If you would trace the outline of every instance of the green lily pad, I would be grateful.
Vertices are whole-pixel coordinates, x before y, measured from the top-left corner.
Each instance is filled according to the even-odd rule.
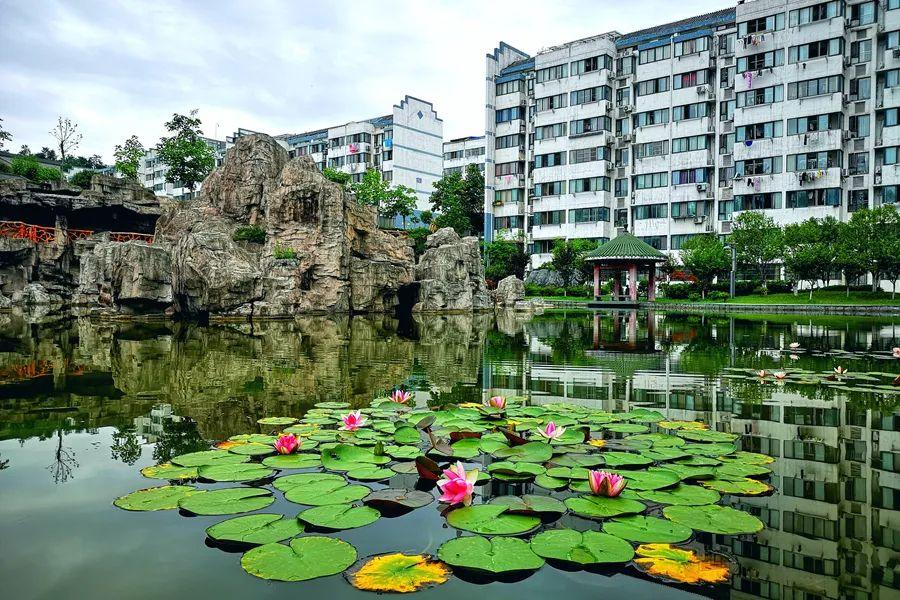
[[[353,546],[341,540],[322,536],[310,536],[292,539],[290,545],[274,543],[259,546],[248,551],[241,557],[241,566],[247,573],[263,579],[283,581],[302,581],[341,573],[352,565],[357,560],[357,552]]]
[[[250,456],[243,456],[220,450],[207,450],[177,456],[172,459],[171,463],[184,467],[197,467],[211,465],[230,464],[234,464],[246,462],[250,460]]]
[[[647,426],[634,423],[610,423],[602,426],[603,429],[615,433],[643,433],[649,430]]]
[[[207,528],[206,533],[213,540],[220,541],[253,544],[257,545],[277,542],[294,537],[303,532],[303,525],[295,518],[287,518],[279,514],[255,514],[237,517],[226,520]]]
[[[691,528],[668,520],[637,515],[612,519],[604,523],[603,530],[608,533],[632,542],[647,543],[680,543],[690,538],[692,534]]]
[[[367,507],[357,507],[350,504],[334,504],[323,506],[319,506],[305,510],[299,513],[297,518],[308,524],[319,527],[339,530],[357,528],[373,523],[380,517],[380,513],[375,509]]]
[[[659,433],[648,433],[629,436],[624,439],[625,442],[644,441],[650,442],[654,449],[666,447],[679,447],[685,445],[685,439],[674,435]]]
[[[716,505],[692,506],[682,506],[674,505],[663,508],[663,515],[668,519],[691,528],[697,531],[720,534],[744,534],[757,533],[764,528],[763,523],[756,517],[746,512],[729,507]]]
[[[132,511],[149,511],[168,510],[177,508],[180,500],[201,491],[191,486],[170,485],[143,489],[115,499],[113,504],[121,509]]]
[[[484,504],[458,508],[447,514],[447,521],[450,526],[463,530],[484,535],[517,535],[529,532],[540,526],[541,522],[537,517],[524,515],[508,514],[506,506],[494,504]]]
[[[723,461],[734,462],[756,465],[763,465],[770,464],[775,461],[773,458],[767,455],[758,453],[743,451],[739,451],[729,455],[722,457]]]
[[[418,470],[414,461],[406,462],[396,463],[390,465],[390,469],[396,473],[401,474],[408,475],[417,474]]]
[[[683,480],[692,480],[711,479],[715,477],[715,467],[709,466],[693,466],[682,464],[671,463],[665,465],[665,468],[677,474]]]
[[[695,485],[682,484],[675,487],[664,490],[652,490],[639,492],[640,497],[650,501],[662,504],[689,506],[697,506],[710,504],[714,504],[720,500],[720,496],[718,492]]]
[[[520,496],[501,496],[493,498],[489,503],[506,506],[508,514],[548,515],[555,514],[561,514],[567,511],[564,503],[556,499],[549,496],[539,495],[527,495]]]
[[[141,470],[141,474],[145,477],[153,479],[174,480],[194,479],[198,477],[198,469],[195,467],[183,467],[167,463],[146,467]]]
[[[765,466],[755,464],[739,462],[729,462],[717,468],[715,472],[717,478],[722,479],[741,478],[765,476],[770,475],[771,471]]]
[[[275,500],[271,492],[265,489],[241,487],[239,488],[227,488],[200,492],[183,497],[178,503],[179,509],[198,515],[217,515],[234,514],[255,511],[267,507]]]
[[[275,472],[271,469],[258,463],[240,463],[236,464],[210,465],[199,468],[199,475],[204,479],[219,482],[240,482],[255,481],[269,477]]]
[[[624,476],[627,480],[627,487],[633,490],[656,490],[674,486],[679,483],[681,479],[679,475],[673,471],[662,468],[649,471],[621,471],[619,474]]]
[[[350,403],[346,402],[338,401],[324,401],[315,404],[314,406],[319,409],[324,409],[337,410],[350,408]]]
[[[523,480],[529,480],[536,476],[544,473],[545,469],[542,465],[525,462],[517,462],[502,461],[493,463],[488,466],[488,472],[493,476],[499,479],[508,481]]]
[[[421,443],[421,434],[416,428],[405,426],[396,429],[393,434],[394,441],[398,444],[402,445],[411,444],[415,445]]]
[[[644,504],[636,500],[620,497],[613,498],[589,495],[565,499],[565,505],[576,515],[591,519],[600,519],[614,517],[622,515],[642,513],[646,508]]]
[[[666,462],[681,459],[690,456],[677,447],[655,447],[651,449],[641,451],[639,454],[656,462]]]
[[[533,552],[529,543],[519,539],[498,537],[490,539],[479,536],[465,536],[447,541],[438,550],[438,558],[454,567],[486,572],[494,574],[521,571],[529,571],[538,569],[544,564],[544,560]]]
[[[291,417],[267,417],[256,420],[259,425],[280,426],[285,426],[292,425],[297,423],[298,419]]]
[[[363,481],[378,481],[389,478],[395,474],[391,469],[380,467],[373,465],[363,465],[358,468],[353,469],[347,472],[347,478]]]
[[[240,434],[229,437],[229,441],[240,442],[257,443],[271,445],[277,440],[276,436],[264,434]]]
[[[566,424],[567,430],[559,437],[550,440],[550,445],[554,446],[583,444],[585,440],[585,434],[583,430],[574,427],[574,423],[570,424]],[[562,422],[556,422],[557,425],[562,425]]]
[[[478,438],[464,438],[453,443],[450,447],[452,452],[449,456],[454,458],[465,459],[471,459],[481,454],[480,439]]]
[[[347,471],[358,467],[364,464],[368,464],[381,465],[390,462],[390,458],[386,456],[379,456],[374,454],[371,450],[357,446],[345,444],[339,444],[335,446],[321,449],[321,459],[324,467],[329,470],[338,471]]]
[[[717,479],[703,480],[699,482],[706,488],[725,494],[753,496],[765,494],[771,491],[772,487],[766,483],[755,479],[746,478],[728,479]]]
[[[723,462],[717,458],[699,455],[695,455],[679,461],[675,464],[696,467],[714,467],[719,465]]]
[[[388,488],[374,491],[367,495],[363,500],[365,504],[377,507],[387,508],[400,507],[411,509],[421,508],[429,504],[434,501],[433,495],[427,492],[412,490]]]
[[[695,456],[719,457],[733,453],[736,449],[733,443],[720,442],[714,443],[699,443],[687,444],[681,447],[682,451]]]
[[[506,447],[502,447],[496,450],[493,454],[496,459],[513,462],[519,462],[542,463],[551,459],[552,455],[552,448],[547,443],[541,442],[528,442],[518,446]]]
[[[548,476],[561,479],[574,480],[587,480],[589,476],[590,470],[582,467],[551,467],[545,472]]]
[[[301,486],[318,486],[319,493],[330,491],[349,484],[341,475],[329,473],[305,473],[299,474],[283,476],[276,479],[273,482],[274,487],[283,492],[287,492],[296,487]]]
[[[310,454],[296,454],[270,456],[262,460],[262,465],[272,468],[281,469],[300,469],[311,468],[321,466],[321,461],[318,455]]]
[[[276,453],[275,447],[271,445],[261,444],[252,442],[232,447],[227,451],[231,453],[242,456],[263,456]]]
[[[546,474],[542,474],[535,476],[534,483],[539,487],[550,490],[560,490],[566,487],[569,483],[567,479],[563,479],[550,476]]]
[[[274,482],[275,487],[285,492],[284,496],[286,500],[300,504],[318,506],[349,503],[360,499],[369,494],[371,490],[363,485],[349,485],[345,479],[339,475],[324,473],[307,473],[277,478]]]
[[[596,454],[578,454],[568,453],[563,455],[552,458],[551,463],[554,466],[575,468],[579,467],[586,468],[596,467],[605,464],[602,455]]]
[[[613,468],[626,467],[638,467],[647,466],[653,464],[653,460],[639,454],[615,451],[608,451],[601,454],[603,456],[607,466]]]
[[[501,448],[508,446],[504,435],[497,433],[483,435],[480,439],[480,447],[482,452],[490,454]]]
[[[626,541],[610,534],[591,531],[580,532],[570,529],[554,529],[537,534],[531,541],[531,548],[537,555],[547,559],[582,565],[592,565],[614,563],[628,563],[634,556],[634,551],[632,545]]]

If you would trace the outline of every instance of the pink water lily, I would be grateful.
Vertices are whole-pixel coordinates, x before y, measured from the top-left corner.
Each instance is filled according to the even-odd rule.
[[[349,413],[341,418],[344,424],[340,429],[347,431],[355,431],[366,424],[367,418],[361,416],[361,411],[357,409],[357,411]]]
[[[471,505],[474,486],[480,472],[476,469],[466,472],[461,462],[457,462],[455,465],[443,471],[443,478],[437,481],[437,485],[442,493],[439,499],[440,502],[445,502],[449,504],[462,504],[466,506]]]
[[[792,354],[789,356],[790,360],[794,361],[799,360],[799,356],[795,354]]]
[[[765,370],[761,370],[757,372],[757,376],[761,378],[765,378],[768,374]]]
[[[536,431],[539,435],[549,440],[553,440],[559,438],[565,433],[566,429],[565,427],[557,426],[552,420],[542,429],[540,428]]]
[[[274,447],[279,454],[290,454],[299,450],[301,443],[299,439],[293,434],[288,433],[280,435],[274,443]]]
[[[487,406],[495,408],[502,410],[506,408],[506,399],[501,396],[493,396],[486,402]]]
[[[892,353],[893,357],[898,358],[900,358],[900,347],[895,347],[892,349]]]
[[[610,497],[617,497],[626,486],[627,482],[625,478],[619,475],[605,471],[592,471],[589,471],[589,485],[591,490],[594,495]]]
[[[800,346],[801,345],[797,342],[793,342],[789,344],[789,348],[793,350],[795,350],[799,348]]]
[[[841,366],[838,366],[834,368],[834,373],[838,375],[842,375],[848,373],[847,369],[846,369]]]
[[[408,392],[401,390],[395,390],[390,397],[391,401],[401,404],[407,404],[412,398],[412,394]]]
[[[774,377],[778,380],[784,380],[786,376],[786,372],[780,371],[774,373]]]

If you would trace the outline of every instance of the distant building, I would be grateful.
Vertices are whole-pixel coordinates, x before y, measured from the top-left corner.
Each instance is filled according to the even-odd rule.
[[[198,184],[192,192],[182,185],[165,181],[168,167],[158,159],[157,152],[153,147],[142,158],[138,167],[137,180],[143,185],[158,195],[168,196],[180,200],[185,200],[198,196],[201,184]],[[227,142],[204,137],[200,138],[214,150],[217,167],[223,163]]]
[[[455,172],[464,175],[469,164],[475,164],[484,175],[485,163],[485,136],[471,136],[452,140],[443,143],[443,175],[448,175]]]

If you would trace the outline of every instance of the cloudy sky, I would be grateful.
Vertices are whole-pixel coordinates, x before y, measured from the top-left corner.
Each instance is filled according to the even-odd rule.
[[[239,126],[272,133],[298,132],[388,113],[406,93],[433,102],[444,123],[445,139],[483,133],[484,57],[501,40],[529,53],[563,42],[612,30],[627,32],[728,7],[726,0],[672,0],[591,1],[469,0],[408,2],[349,0],[341,2],[253,1],[0,0],[0,119],[14,137],[7,149],[27,144],[35,151],[54,142],[48,133],[59,114],[77,121],[84,138],[77,154],[111,156],[113,145],[136,133],[146,146],[156,143],[170,114],[198,108],[207,135],[223,138]]]

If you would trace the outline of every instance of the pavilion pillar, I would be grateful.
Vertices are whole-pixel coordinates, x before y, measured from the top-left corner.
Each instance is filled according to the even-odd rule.
[[[627,326],[628,340],[629,344],[634,345],[636,344],[637,332],[637,314],[635,310],[631,310],[628,316],[628,328]]]
[[[595,313],[593,319],[593,349],[598,351],[600,344],[600,325],[601,325],[599,313]]]
[[[600,296],[600,267],[599,263],[596,263],[593,268],[594,286],[594,300],[599,300]]]
[[[629,289],[630,297],[632,302],[637,302],[637,265],[633,262],[629,267]]]
[[[655,263],[651,263],[649,272],[648,283],[648,300],[651,302],[655,301],[656,273],[656,267]]]
[[[614,300],[618,301],[621,295],[621,271],[617,269],[614,273],[614,281],[613,286]]]

